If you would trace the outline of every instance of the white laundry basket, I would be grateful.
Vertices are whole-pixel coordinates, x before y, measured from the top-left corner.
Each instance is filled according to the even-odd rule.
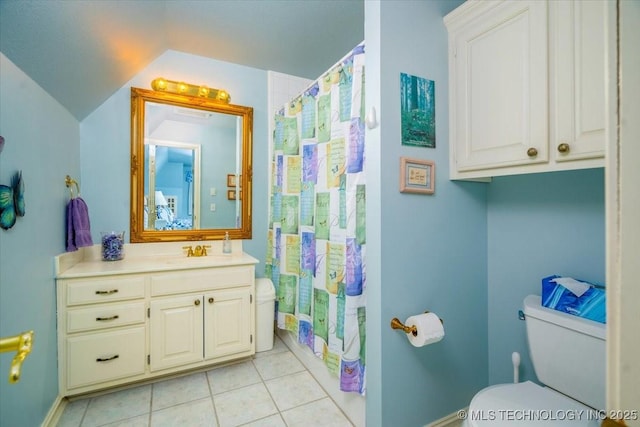
[[[272,350],[274,341],[275,299],[275,288],[272,281],[267,278],[258,278],[256,281],[256,352]]]

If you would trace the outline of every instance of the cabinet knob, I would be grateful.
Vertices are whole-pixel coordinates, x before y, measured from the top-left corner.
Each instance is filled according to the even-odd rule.
[[[212,297],[211,296],[208,300],[209,303],[213,303],[214,302],[214,298]]]
[[[197,306],[201,305],[200,304],[200,300],[198,299],[194,301],[194,304]]]
[[[570,147],[569,144],[565,143],[560,143],[557,148],[558,152],[563,153],[567,153],[570,151]]]
[[[527,150],[527,155],[532,158],[537,156],[538,154],[538,150],[536,148],[532,147]]]

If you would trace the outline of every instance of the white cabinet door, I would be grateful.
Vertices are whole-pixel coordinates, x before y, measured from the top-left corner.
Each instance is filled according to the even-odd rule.
[[[253,345],[253,341],[251,325],[253,318],[251,307],[252,298],[250,287],[214,291],[205,295],[205,311],[204,315],[205,327],[205,360],[250,350]]]
[[[501,2],[479,2],[468,5],[475,11],[452,13],[446,20],[450,36],[450,55],[451,101],[452,105],[450,126],[452,150],[452,171],[467,171],[544,162],[548,162],[548,94],[547,3],[539,0]]]
[[[152,300],[150,304],[150,367],[151,371],[202,361],[203,355],[203,330],[202,295],[189,295],[156,300]]]
[[[557,162],[581,159],[603,157],[605,146],[605,15],[606,1],[563,1],[550,1],[551,97],[551,149]]]

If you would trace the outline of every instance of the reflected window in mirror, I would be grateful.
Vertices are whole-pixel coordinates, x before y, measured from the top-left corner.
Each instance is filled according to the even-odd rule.
[[[131,143],[131,242],[143,242],[222,239],[227,232],[234,239],[251,239],[252,139],[252,108],[223,103],[210,99],[132,88]],[[244,197],[231,200],[227,196],[229,189]],[[233,187],[229,187],[228,175],[238,176]]]

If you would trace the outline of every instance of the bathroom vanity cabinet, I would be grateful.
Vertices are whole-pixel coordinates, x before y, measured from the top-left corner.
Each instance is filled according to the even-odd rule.
[[[455,179],[473,179],[504,175],[597,167],[604,166],[605,129],[605,21],[610,2],[590,2],[524,0],[520,1],[468,1],[444,18],[449,33],[450,121],[450,178]]]
[[[58,355],[60,395],[67,396],[89,392],[251,356],[255,353],[255,259],[245,254],[190,258],[174,256],[125,257],[123,261],[107,262],[93,259],[85,253],[84,258],[57,269],[58,329]],[[76,258],[82,255],[66,254]],[[57,267],[67,262],[57,262]]]

